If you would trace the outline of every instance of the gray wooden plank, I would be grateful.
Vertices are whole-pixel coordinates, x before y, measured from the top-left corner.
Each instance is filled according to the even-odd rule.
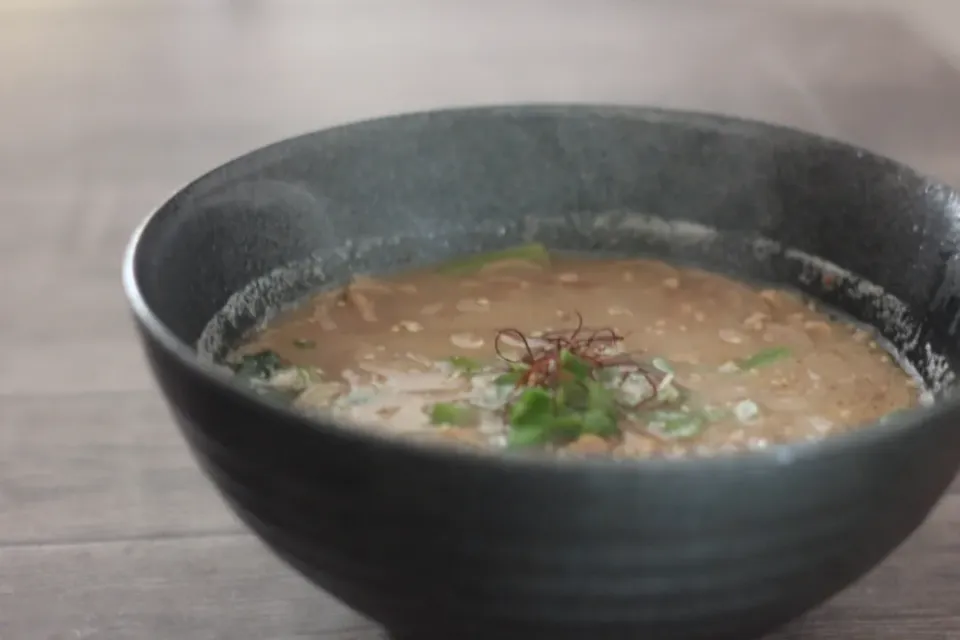
[[[12,640],[101,640],[215,639],[244,640],[334,638],[346,640],[356,631],[370,629],[371,625],[313,589],[248,535],[231,535],[178,540],[122,542],[6,549],[0,552],[3,579],[0,583],[0,637]],[[377,633],[364,633],[361,638],[373,640]]]
[[[0,546],[44,541],[55,542],[238,532],[241,528],[197,468],[157,392],[152,390],[144,392],[121,392],[105,394],[79,394],[53,399],[45,395],[0,398]]]
[[[960,109],[960,74],[946,57],[930,47],[917,32],[900,21],[888,20],[857,20],[855,16],[852,21],[824,21],[816,30],[794,29],[784,34],[775,34],[780,44],[774,49],[785,72],[796,78],[801,92],[820,104],[839,134],[845,139],[897,156],[921,150],[926,154],[956,153],[956,138],[944,132],[957,130],[957,114]]]
[[[868,142],[890,151],[917,143],[942,145],[936,127],[950,121],[958,100],[957,82],[949,65],[900,21],[878,14],[842,14],[826,20],[819,13],[776,13],[606,0],[587,13],[569,2],[555,6],[539,2],[466,4],[404,3],[403,10],[360,2],[352,10],[336,3],[278,3],[269,11],[253,3],[267,19],[246,19],[241,11],[188,10],[182,3],[144,14],[128,10],[76,12],[72,20],[7,20],[0,24],[0,53],[12,58],[30,55],[36,40],[23,37],[24,21],[47,35],[45,54],[27,69],[0,78],[14,122],[43,122],[43,127],[4,126],[4,144],[18,155],[0,174],[19,180],[37,180],[36,167],[66,173],[79,167],[117,177],[183,175],[175,168],[204,156],[202,139],[219,140],[234,153],[246,146],[227,142],[234,135],[254,143],[343,120],[409,109],[457,103],[548,100],[652,102],[756,116]],[[392,24],[389,30],[380,29],[378,20]],[[165,46],[176,35],[177,47]]]
[[[272,556],[249,535],[223,535],[181,539],[31,546],[0,549],[4,580],[0,582],[0,631],[4,638],[147,640],[170,638],[253,640],[308,638],[379,640],[381,635],[375,627],[315,590]],[[960,552],[954,531],[960,524],[960,497],[950,497],[916,537],[859,585],[770,640],[948,640],[960,632]]]
[[[75,20],[39,21],[34,26],[62,45],[16,88],[11,77],[0,77],[20,115],[0,123],[0,138],[9,153],[0,155],[0,206],[4,211],[2,290],[16,314],[0,316],[0,341],[17,344],[66,336],[107,348],[101,342],[119,334],[118,349],[129,337],[124,306],[115,286],[119,255],[134,225],[179,185],[218,163],[273,138],[337,121],[403,108],[470,100],[523,99],[540,81],[555,83],[530,99],[647,100],[754,115],[853,139],[914,162],[929,171],[952,178],[958,151],[942,148],[952,138],[935,133],[956,126],[952,115],[960,112],[957,74],[907,29],[885,17],[850,17],[825,21],[817,15],[787,16],[607,3],[610,14],[590,13],[581,24],[569,8],[557,12],[557,25],[530,30],[532,5],[448,11],[431,16],[438,38],[422,38],[427,3],[416,4],[409,15],[394,15],[399,25],[388,41],[372,44],[377,23],[342,8],[280,9],[263,21],[239,25],[203,10],[188,27],[183,4],[164,8],[150,2],[150,18],[105,1],[118,13],[78,12]],[[478,24],[478,38],[506,22],[505,41],[485,53],[450,34],[468,22]],[[17,35],[24,21],[0,22],[0,44],[11,56],[27,54],[32,41]],[[866,88],[877,84],[899,99],[893,127],[887,113],[862,118],[876,100]],[[449,76],[422,77],[423,62],[441,58],[455,71]],[[186,29],[192,36],[174,47],[165,47],[171,29]],[[358,45],[329,32],[343,22],[354,29]],[[0,389],[21,393],[25,385],[0,375]],[[585,28],[593,21],[610,25],[601,39]],[[212,55],[207,30],[219,37],[217,55]],[[668,59],[670,65],[643,67],[643,61]],[[162,78],[147,73],[136,61],[148,62]],[[917,105],[932,105],[925,117],[915,117]],[[330,100],[328,85],[349,97]],[[249,37],[270,44],[250,51]],[[833,65],[824,62],[820,49],[838,58]],[[93,380],[90,391],[111,390]],[[76,39],[91,49],[67,48]],[[19,127],[21,121],[44,123],[36,127]],[[759,43],[749,48],[736,45],[750,39]],[[346,47],[333,56],[332,42]],[[639,63],[643,73],[624,73]],[[257,61],[262,53],[273,65]]]
[[[187,176],[198,170],[197,158],[220,159],[203,151],[205,139],[238,153],[245,145],[228,143],[231,136],[257,143],[335,122],[391,112],[453,104],[522,101],[574,101],[651,102],[753,115],[823,129],[820,112],[799,100],[766,63],[770,46],[740,47],[741,31],[778,33],[795,28],[791,21],[767,14],[749,15],[750,24],[729,13],[607,0],[585,12],[573,3],[498,2],[480,4],[417,2],[395,7],[385,3],[281,3],[269,11],[260,6],[264,19],[245,19],[229,12],[166,10],[146,17],[126,10],[104,20],[101,12],[75,12],[72,20],[0,21],[0,55],[6,59],[32,56],[37,39],[22,36],[25,21],[44,34],[44,55],[21,72],[0,77],[9,122],[44,123],[34,127],[0,125],[5,147],[15,154],[0,165],[2,180],[18,184],[36,184],[49,175],[111,176],[117,181]]]

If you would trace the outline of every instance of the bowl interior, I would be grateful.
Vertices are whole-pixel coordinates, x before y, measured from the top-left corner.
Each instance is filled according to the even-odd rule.
[[[960,200],[955,192],[890,161],[848,146],[782,128],[710,116],[643,109],[581,106],[484,108],[417,114],[363,123],[284,141],[220,167],[179,192],[145,225],[127,257],[126,280],[157,376],[197,457],[241,517],[281,556],[349,605],[397,631],[432,623],[457,638],[755,637],[831,596],[873,566],[918,526],[953,477],[960,456],[953,401],[893,426],[859,430],[854,439],[740,457],[624,464],[463,456],[444,450],[417,450],[286,412],[215,380],[196,365],[197,356],[216,356],[266,316],[319,287],[342,282],[354,272],[385,273],[538,239],[552,249],[620,255],[647,254],[795,287],[880,330],[935,390],[947,387],[960,354],[955,337],[960,321],[960,278],[956,253]]]
[[[165,205],[144,228],[133,264],[136,282],[148,307],[179,340],[217,357],[255,324],[317,288],[345,281],[353,273],[387,273],[537,239],[553,249],[614,255],[651,255],[676,262],[698,264],[739,277],[793,286],[862,322],[875,326],[932,388],[943,389],[958,358],[954,337],[960,321],[960,274],[956,267],[958,194],[893,162],[858,149],[788,129],[706,115],[610,107],[506,107],[426,113],[376,120],[291,139],[241,158],[199,179]]]

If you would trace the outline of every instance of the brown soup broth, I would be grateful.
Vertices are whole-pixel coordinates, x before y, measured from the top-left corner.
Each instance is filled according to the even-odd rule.
[[[227,358],[241,376],[262,391],[280,395],[304,411],[331,411],[348,421],[405,437],[424,438],[468,447],[547,450],[562,455],[677,456],[760,449],[774,444],[818,439],[852,429],[918,404],[919,386],[869,333],[853,324],[838,320],[790,291],[756,287],[718,274],[645,259],[609,260],[548,254],[533,244],[515,255],[508,252],[380,279],[356,277],[348,286],[315,295],[297,308],[277,317]]]

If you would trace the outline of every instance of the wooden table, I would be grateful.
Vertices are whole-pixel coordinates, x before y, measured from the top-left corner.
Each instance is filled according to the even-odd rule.
[[[899,20],[881,15],[720,9],[720,3],[654,4],[623,0],[490,0],[486,2],[357,0],[343,1],[89,0],[12,0],[0,4],[0,345],[0,636],[3,640],[374,639],[379,630],[316,591],[265,551],[226,510],[190,459],[144,367],[125,311],[118,271],[122,247],[136,222],[187,180],[230,157],[277,138],[347,120],[404,110],[454,104],[541,101],[641,102],[730,112],[784,122],[862,143],[960,184],[960,75],[945,58]],[[823,640],[943,640],[960,638],[960,490],[953,491],[916,536],[870,577],[833,602],[776,637]]]

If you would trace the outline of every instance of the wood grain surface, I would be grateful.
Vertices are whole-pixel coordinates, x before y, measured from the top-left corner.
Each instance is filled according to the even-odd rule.
[[[125,311],[118,272],[123,244],[138,221],[182,184],[218,163],[274,139],[339,122],[405,110],[458,104],[545,101],[650,103],[739,114],[795,125],[863,144],[960,184],[960,73],[925,33],[897,15],[855,11],[765,9],[725,2],[656,3],[624,0],[352,1],[237,0],[14,0],[0,4],[0,342],[0,635],[1,640],[268,640],[374,640],[382,632],[309,586],[264,550],[229,513],[197,470],[147,375]],[[911,541],[855,588],[780,634],[777,640],[955,640],[960,638],[960,489],[955,489]]]

